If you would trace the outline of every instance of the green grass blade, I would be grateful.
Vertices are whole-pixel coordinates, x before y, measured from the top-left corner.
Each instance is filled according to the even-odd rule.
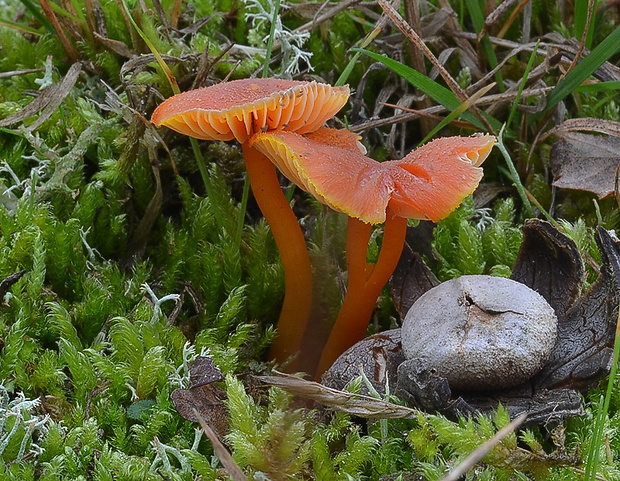
[[[461,105],[461,101],[457,98],[453,92],[439,84],[417,71],[403,64],[384,55],[379,54],[367,50],[359,49],[359,51],[365,54],[374,60],[381,62],[412,85],[427,95],[436,102],[444,106],[450,111],[457,109]],[[464,112],[462,116],[464,120],[469,122],[481,130],[486,130],[480,121],[470,112]],[[491,116],[487,116],[488,121],[494,129],[499,130],[501,124]]]
[[[267,42],[266,51],[263,68],[262,77],[265,78],[269,76],[269,64],[270,64],[276,25],[279,12],[280,8],[280,0],[275,0],[273,15],[271,21],[270,31],[269,36]]]
[[[16,30],[33,35],[40,36],[42,35],[42,32],[26,26],[6,19],[0,18],[0,26],[4,26]]]
[[[524,72],[523,77],[518,90],[517,95],[513,102],[513,104],[506,124],[509,128],[515,113],[523,90],[537,54],[537,51],[540,41],[537,41]]]
[[[574,35],[577,40],[581,39],[585,30],[586,25],[587,21],[588,7],[589,0],[575,0],[574,7]]]
[[[340,86],[344,85],[347,81],[358,59],[361,54],[361,50],[357,50],[352,57],[339,77],[333,86]],[[381,31],[381,28],[375,27],[360,44],[360,49],[365,49],[378,35]]]
[[[543,112],[547,112],[569,95],[574,92],[577,87],[591,75],[606,61],[620,49],[620,27],[618,27],[608,36],[587,56],[557,84],[547,97],[547,106]],[[532,117],[535,119],[540,117],[542,113]]]
[[[463,102],[458,108],[453,110],[440,122],[430,131],[420,143],[418,147],[424,144],[451,122],[459,117],[464,112],[468,109],[472,102],[474,102],[478,99],[483,96],[491,89],[495,86],[495,82],[485,87],[469,98],[469,101]]]
[[[612,91],[616,91],[620,90],[620,81],[608,81],[604,82],[600,82],[589,84],[577,86],[574,90],[574,92],[587,93],[607,92]]]
[[[54,29],[51,24],[45,16],[39,9],[35,4],[35,3],[30,0],[20,0],[26,9],[50,32],[54,32]]]
[[[535,217],[534,211],[525,189],[521,181],[518,173],[510,156],[503,143],[503,137],[505,125],[503,125],[497,137],[497,141],[496,145],[502,154],[506,162],[508,169],[507,173],[510,179],[513,183],[522,201],[527,217],[531,218]]]
[[[161,56],[161,55],[155,46],[134,20],[130,10],[127,4],[127,0],[122,0],[122,4],[132,25],[146,44],[150,51],[152,52],[156,59],[158,64],[169,82],[173,93],[178,94],[180,91],[176,79],[170,69]]]
[[[620,356],[620,314],[619,312],[616,328],[613,353],[613,357],[605,395],[602,405],[599,401],[599,410],[597,414],[595,426],[593,433],[590,447],[586,464],[584,479],[588,481],[597,479],[596,475],[598,466],[598,449],[603,442],[603,430],[609,407],[614,385],[614,381],[616,377],[618,368],[618,363]]]

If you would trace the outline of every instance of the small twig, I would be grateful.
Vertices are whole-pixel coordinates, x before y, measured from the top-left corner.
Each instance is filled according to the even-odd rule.
[[[293,33],[302,33],[314,30],[319,25],[332,18],[339,13],[360,2],[362,0],[349,0],[331,4],[334,8],[329,9],[326,13],[318,17],[313,18],[312,21],[306,23],[302,25],[293,31]],[[274,43],[274,50],[276,46]],[[279,43],[277,46],[279,48]]]
[[[201,415],[195,408],[192,408],[193,412],[202,428],[205,433],[213,445],[214,452],[228,473],[234,481],[247,481],[247,478],[235,461],[232,456],[221,442],[218,437]]]
[[[436,105],[429,108],[420,110],[420,114],[416,113],[406,113],[383,119],[373,119],[351,126],[351,130],[357,133],[384,126],[412,120],[417,118],[422,115],[437,114],[447,111],[445,107],[441,105]],[[485,105],[515,100],[518,92],[505,92],[482,97],[476,101],[474,105]],[[530,89],[526,89],[521,92],[521,98],[527,98],[532,96],[541,95],[551,91],[554,87],[543,87]],[[405,108],[397,107],[401,110],[406,110]]]
[[[9,78],[15,76],[24,75],[34,73],[44,72],[46,68],[37,68],[35,69],[17,70],[2,72],[0,72],[0,78]]]
[[[447,475],[442,478],[441,481],[456,481],[466,474],[468,470],[481,460],[497,445],[508,435],[516,429],[526,418],[528,414],[524,413],[498,431],[493,437],[486,441],[468,456]]]

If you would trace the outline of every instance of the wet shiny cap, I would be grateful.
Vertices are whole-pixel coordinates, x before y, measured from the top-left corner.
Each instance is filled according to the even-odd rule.
[[[255,134],[249,141],[251,146],[266,155],[287,178],[331,208],[371,224],[385,222],[388,203],[393,213],[401,217],[436,221],[448,216],[476,187],[484,174],[480,166],[489,154],[496,139],[489,135],[466,137],[446,137],[437,139],[413,151],[401,160],[378,162],[364,155],[357,145],[358,136],[348,131],[323,128],[304,136],[288,131]]]
[[[174,95],[159,105],[152,116],[152,122],[158,126],[165,126],[183,134],[203,140],[230,140],[235,139],[242,143],[246,142],[254,133],[283,129],[304,133],[311,132],[319,128],[327,120],[334,116],[347,102],[349,95],[349,86],[335,87],[315,82],[297,81],[268,78],[257,78],[223,82],[209,87],[197,89]]]

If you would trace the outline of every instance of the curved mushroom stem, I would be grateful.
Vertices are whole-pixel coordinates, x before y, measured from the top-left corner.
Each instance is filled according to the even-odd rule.
[[[281,364],[290,356],[299,353],[310,314],[312,299],[312,270],[305,240],[297,219],[283,193],[280,186],[275,167],[269,159],[245,143],[242,146],[247,172],[255,199],[271,229],[282,260],[285,278],[285,294],[282,308],[276,328],[277,336],[270,349],[269,357]]]
[[[321,356],[316,374],[317,380],[343,352],[364,337],[379,294],[396,267],[404,245],[407,225],[407,219],[394,215],[388,207],[381,250],[375,268],[366,265],[366,256],[367,246],[371,231],[371,226],[353,218],[349,219],[347,235],[347,264],[349,271],[349,279],[346,293],[342,306]],[[371,267],[371,271],[366,281],[365,272],[367,267]],[[363,271],[359,265],[364,265]]]

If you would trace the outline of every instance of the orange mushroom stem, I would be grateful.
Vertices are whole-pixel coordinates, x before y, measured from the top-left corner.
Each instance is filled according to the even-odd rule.
[[[323,128],[304,137],[288,131],[254,135],[249,144],[262,152],[291,180],[325,204],[338,211],[346,213],[350,218],[347,237],[347,261],[349,280],[343,304],[322,354],[317,371],[318,378],[344,350],[363,338],[380,292],[396,267],[405,239],[407,218],[438,220],[448,215],[476,188],[482,176],[480,165],[486,158],[495,142],[495,138],[487,135],[470,137],[447,137],[429,143],[400,160],[380,163],[365,156],[357,147],[357,136],[347,131]],[[366,265],[366,254],[371,225],[385,222],[383,242],[377,263],[373,268]]]
[[[285,295],[281,312],[277,325],[278,335],[271,348],[270,356],[280,363],[299,352],[310,313],[312,301],[312,271],[304,237],[296,218],[282,192],[273,164],[248,144],[248,139],[256,133],[280,129],[287,129],[307,133],[317,129],[340,110],[348,100],[349,90],[347,86],[335,87],[314,82],[293,81],[267,78],[238,80],[178,94],[166,100],[153,112],[152,121],[158,126],[163,125],[186,135],[205,140],[236,140],[241,143],[245,159],[248,176],[255,198],[272,231],[282,259],[285,278]]]
[[[404,245],[407,225],[407,219],[394,215],[388,206],[387,216],[384,228],[383,241],[377,262],[374,266],[368,265],[364,262],[368,278],[360,277],[351,267],[355,262],[359,263],[360,259],[365,261],[367,245],[371,231],[371,225],[354,218],[349,218],[347,237],[347,261],[349,280],[345,297],[328,339],[325,345],[316,371],[319,378],[340,355],[352,345],[364,338],[378,297],[394,271],[399,260]]]
[[[285,278],[285,295],[277,326],[277,337],[270,349],[269,357],[281,362],[300,352],[304,333],[306,329],[312,305],[312,293],[313,285],[311,264],[304,237],[295,215],[281,189],[275,166],[266,156],[244,143],[242,147],[248,176],[255,199],[263,215],[270,226],[281,257]]]

